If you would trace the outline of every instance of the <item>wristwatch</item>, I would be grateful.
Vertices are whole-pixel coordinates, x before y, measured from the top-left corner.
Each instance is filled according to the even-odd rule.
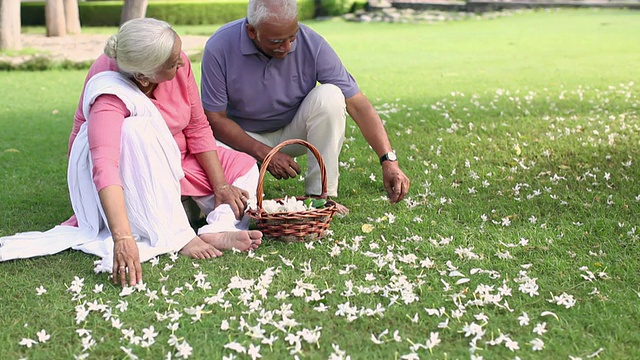
[[[385,161],[390,161],[394,162],[398,160],[396,155],[394,151],[390,151],[382,155],[379,159],[381,164]]]

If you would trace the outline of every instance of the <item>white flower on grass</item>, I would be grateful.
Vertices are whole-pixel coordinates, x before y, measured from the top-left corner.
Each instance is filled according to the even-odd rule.
[[[469,337],[473,335],[475,337],[481,337],[483,336],[485,332],[480,325],[477,324],[473,322],[470,324],[465,323],[462,330],[464,333],[464,337]]]
[[[40,296],[46,293],[47,292],[47,288],[46,290],[41,284],[37,289],[36,287],[36,295],[39,296]]]
[[[551,316],[555,318],[557,320],[559,320],[558,316],[554,313],[550,311],[545,311],[541,313],[540,316]]]
[[[261,340],[261,343],[264,344],[269,345],[270,347],[280,338],[277,336],[271,335],[268,337],[266,337]]]
[[[115,307],[121,312],[125,312],[128,308],[128,303],[127,301],[119,300],[118,299],[118,303]]]
[[[202,304],[194,307],[184,308],[185,313],[190,314],[188,315],[193,315],[191,319],[192,319],[192,324],[201,320],[203,314],[207,314],[212,312],[210,311],[202,311],[205,306],[205,304]]]
[[[122,297],[127,296],[135,292],[135,288],[134,287],[126,286],[125,285],[119,295],[120,296]]]
[[[373,182],[377,181],[376,180],[376,178],[375,174],[371,173],[369,176],[369,179]]]
[[[345,360],[350,359],[350,356],[346,355],[346,353],[344,350],[340,349],[339,345],[332,343],[333,352],[330,355],[329,360]]]
[[[598,350],[591,354],[586,356],[587,358],[591,358],[598,357],[601,352],[605,350],[604,348],[599,348]]]
[[[417,353],[413,352],[411,353],[402,355],[400,358],[400,359],[405,360],[420,360],[420,358]]]
[[[189,358],[192,354],[193,349],[192,348],[186,341],[184,341],[178,345],[176,345],[176,349],[178,352],[177,357],[185,359]]]
[[[529,322],[530,320],[527,313],[525,312],[523,312],[521,316],[518,317],[519,322],[520,326],[524,326],[529,325]]]
[[[75,275],[74,279],[71,284],[67,290],[68,291],[77,294],[81,292],[84,285],[84,278],[79,278]]]
[[[513,340],[509,338],[508,337],[505,341],[505,347],[507,347],[512,352],[520,349],[519,346],[518,342]]]
[[[441,341],[439,338],[439,333],[435,332],[430,332],[430,336],[428,340],[426,342],[426,347],[431,351],[433,348],[441,343]]]
[[[120,349],[126,354],[128,359],[133,360],[137,360],[138,358],[132,351],[132,349],[121,346]]]
[[[148,341],[155,340],[155,338],[158,334],[158,332],[155,332],[154,326],[152,324],[149,328],[145,328],[142,330],[143,334],[142,339]]]
[[[43,329],[36,333],[36,334],[40,343],[44,343],[48,341],[49,340],[51,336],[49,334],[45,333],[47,332]]]
[[[542,322],[544,323],[537,323],[534,328],[533,331],[535,333],[540,336],[541,336],[547,332],[546,326],[546,322]]]
[[[247,352],[247,349],[241,344],[235,341],[233,341],[224,345],[224,348],[232,350],[237,352],[243,354]]]
[[[228,321],[229,320],[223,319],[221,323],[220,329],[223,331],[225,331],[229,329],[230,327],[230,325]]]
[[[38,342],[32,339],[28,338],[22,338],[20,342],[19,341],[19,345],[26,346],[27,348],[31,348],[34,345],[38,343]]]
[[[566,307],[567,309],[573,307],[576,303],[576,302],[575,298],[571,295],[567,294],[563,292],[561,295],[557,296],[553,296],[553,294],[550,295],[552,295],[552,299],[548,299],[548,302],[552,303],[556,303],[557,305],[561,305]]]
[[[262,357],[260,353],[260,345],[255,346],[252,344],[250,344],[247,353],[251,358],[253,360],[257,359]]]
[[[121,329],[121,328],[123,325],[119,318],[111,318],[111,326],[116,329]]]
[[[539,338],[536,338],[531,341],[532,351],[540,351],[544,349],[544,341]]]

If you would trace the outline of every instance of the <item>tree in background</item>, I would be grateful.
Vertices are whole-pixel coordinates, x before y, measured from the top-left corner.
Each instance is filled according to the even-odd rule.
[[[64,4],[63,0],[46,0],[45,5],[45,13],[46,35],[47,37],[64,36],[66,35],[66,25],[64,8]]]
[[[125,0],[121,15],[120,24],[122,24],[129,20],[137,18],[141,18],[145,17],[148,3],[148,0]]]
[[[64,36],[67,34],[78,34],[81,32],[81,28],[79,15],[78,0],[46,0],[45,5],[45,16],[46,36],[49,37]]]
[[[19,50],[21,46],[20,29],[21,31],[20,8],[20,0],[0,0],[0,50]]]
[[[64,0],[64,10],[65,16],[66,30],[68,34],[81,34],[81,27],[79,13],[79,9],[78,0]]]

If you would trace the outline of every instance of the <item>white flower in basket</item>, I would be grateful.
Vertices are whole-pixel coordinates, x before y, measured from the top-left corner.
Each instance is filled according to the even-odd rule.
[[[259,176],[256,199],[250,203],[248,213],[255,223],[256,228],[262,231],[265,238],[272,238],[288,242],[312,241],[322,238],[328,229],[336,210],[336,203],[327,198],[327,187],[326,170],[319,152],[309,143],[300,139],[291,139],[283,142],[272,149],[262,162]],[[313,153],[320,167],[322,182],[322,196],[315,198],[306,197],[301,200],[293,196],[287,196],[283,199],[263,200],[264,177],[267,172],[268,164],[276,153],[285,146],[294,144],[305,146]]]
[[[311,210],[324,206],[324,202],[316,203],[309,201],[305,201],[299,200],[293,196],[287,196],[282,200],[278,201],[274,200],[263,200],[262,205],[265,212],[270,214],[274,213],[287,212],[299,212]],[[249,209],[257,209],[257,203],[253,198],[249,205]]]

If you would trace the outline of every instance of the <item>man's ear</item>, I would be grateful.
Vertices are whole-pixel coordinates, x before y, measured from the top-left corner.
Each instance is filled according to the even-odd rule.
[[[247,33],[250,39],[255,40],[257,36],[257,32],[254,26],[250,24],[246,24],[246,27]]]

